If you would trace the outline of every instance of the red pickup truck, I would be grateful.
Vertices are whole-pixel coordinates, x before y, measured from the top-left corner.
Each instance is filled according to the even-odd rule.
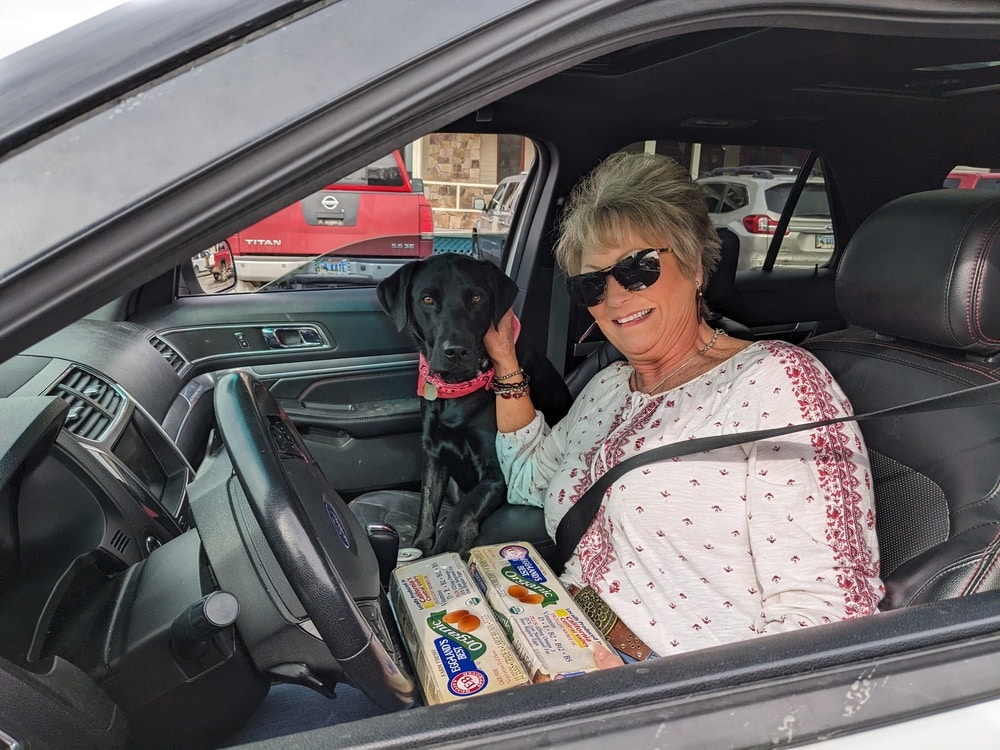
[[[944,180],[943,187],[947,188],[996,190],[1000,189],[1000,173],[996,172],[979,172],[953,171]]]
[[[319,276],[359,283],[370,281],[376,283],[410,260],[429,256],[433,251],[434,230],[431,206],[423,193],[422,180],[410,179],[399,151],[395,151],[338,181],[228,238],[238,279],[253,283],[266,283],[291,274],[315,277]]]

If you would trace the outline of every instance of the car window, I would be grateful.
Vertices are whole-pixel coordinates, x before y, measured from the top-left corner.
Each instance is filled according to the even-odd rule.
[[[486,211],[491,212],[495,212],[499,210],[503,197],[507,191],[508,183],[505,183],[498,186],[494,192],[486,208]]]
[[[761,268],[802,165],[809,156],[809,150],[787,147],[677,142],[665,140],[651,140],[629,144],[622,151],[666,154],[688,167],[692,176],[704,190],[711,218],[718,233],[736,235],[739,252],[737,267],[740,271]],[[820,162],[818,160],[791,211],[789,223],[776,255],[775,264],[779,266],[816,267],[828,263],[836,248],[829,200]]]
[[[702,182],[701,186],[705,193],[706,197],[706,205],[710,213],[717,213],[720,209],[720,203],[726,187],[724,183],[708,182]]]
[[[535,149],[529,139],[513,135],[432,133],[378,158],[343,177],[334,177],[325,187],[240,230],[192,258],[190,271],[178,281],[178,294],[208,294],[367,286],[374,286],[404,264],[440,252],[477,253],[500,264],[510,220],[523,184],[523,179],[505,179],[529,168]],[[491,195],[487,209],[506,215],[480,249],[473,248],[473,230],[481,211],[475,206]]]
[[[520,194],[522,185],[522,181],[510,182],[501,204],[501,211],[508,212],[513,212],[516,207],[517,200]]]
[[[727,189],[723,197],[722,202],[719,208],[719,212],[729,212],[739,210],[745,207],[749,204],[749,192],[746,186],[735,184],[729,184]]]
[[[806,184],[798,198],[793,215],[798,216],[811,216],[829,218],[829,203],[824,184]],[[787,182],[768,189],[765,194],[768,210],[781,214],[784,210],[788,197],[792,193],[793,182]]]
[[[346,186],[389,187],[405,187],[404,174],[393,154],[389,154],[337,181],[337,185]]]

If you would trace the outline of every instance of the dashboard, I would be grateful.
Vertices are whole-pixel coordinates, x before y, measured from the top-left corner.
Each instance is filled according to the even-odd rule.
[[[205,374],[186,383],[151,331],[135,324],[82,320],[0,366],[0,423],[4,424],[0,462],[0,566],[10,573],[0,620],[0,655],[21,664],[37,663],[56,653],[87,670],[99,668],[103,653],[88,636],[102,622],[109,622],[130,576],[115,578],[191,527],[188,486],[206,449],[212,422],[211,378]],[[90,607],[80,608],[78,603],[90,599]]]
[[[211,300],[211,315],[203,313],[203,300],[184,300],[131,321],[79,320],[0,365],[0,661],[0,696],[11,696],[22,721],[75,706],[70,733],[88,724],[96,706],[104,706],[109,728],[118,716],[127,717],[133,747],[192,746],[209,737],[220,739],[242,726],[264,698],[272,680],[307,684],[327,694],[346,679],[344,668],[310,618],[263,531],[238,470],[256,466],[252,452],[235,462],[217,427],[215,400],[231,369],[249,370],[276,400],[275,408],[303,418],[312,440],[308,447],[316,464],[307,477],[338,476],[337,489],[324,482],[310,497],[332,498],[368,490],[368,484],[401,486],[419,476],[419,404],[411,389],[415,359],[404,336],[395,334],[383,311],[366,298],[360,306],[345,294],[333,301],[305,292],[295,296],[296,313],[239,294]],[[334,341],[328,319],[343,312],[333,302],[345,305],[353,316]],[[224,421],[239,433],[246,415],[239,408]],[[379,590],[377,560],[361,576]],[[227,617],[209,622],[209,611],[222,608]],[[324,457],[332,470],[318,469]]]

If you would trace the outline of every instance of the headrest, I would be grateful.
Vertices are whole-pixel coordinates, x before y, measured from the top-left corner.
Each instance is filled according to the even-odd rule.
[[[891,336],[981,354],[1000,352],[1000,195],[980,190],[940,189],[901,197],[883,206],[865,221],[848,244],[837,274],[836,293],[841,313],[847,322]]]

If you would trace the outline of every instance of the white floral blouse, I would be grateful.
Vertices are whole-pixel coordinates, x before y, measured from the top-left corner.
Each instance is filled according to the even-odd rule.
[[[565,568],[563,583],[592,586],[625,623],[660,656],[874,613],[882,596],[869,461],[856,423],[843,423],[752,444],[730,447],[646,465],[626,474],[607,491],[602,508]],[[561,517],[608,468],[644,449],[685,439],[777,427],[852,414],[849,402],[826,369],[809,352],[788,343],[756,342],[708,372],[654,397],[630,390],[631,365],[619,361],[597,374],[580,394],[566,418],[550,431],[540,416],[516,433],[498,434],[497,449],[509,488],[509,502],[544,507],[548,532],[553,538]]]

